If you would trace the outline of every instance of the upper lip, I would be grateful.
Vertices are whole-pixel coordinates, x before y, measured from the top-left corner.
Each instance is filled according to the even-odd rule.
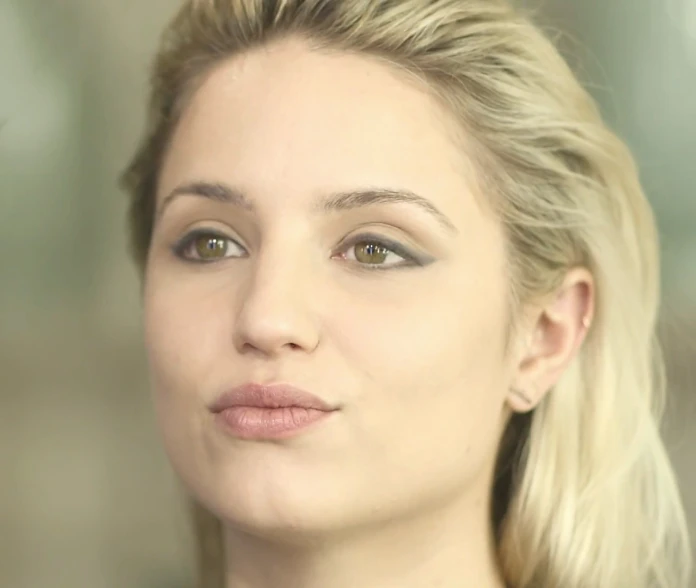
[[[251,407],[270,408],[298,407],[326,411],[332,411],[338,409],[316,396],[299,388],[285,384],[269,384],[247,383],[229,390],[217,398],[209,407],[212,412],[217,413],[229,408],[243,406]]]

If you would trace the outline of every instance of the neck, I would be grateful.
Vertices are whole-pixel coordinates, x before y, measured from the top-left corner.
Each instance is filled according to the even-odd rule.
[[[497,565],[489,513],[485,500],[469,500],[469,508],[453,505],[406,520],[394,520],[369,529],[363,529],[337,537],[326,534],[303,538],[292,542],[271,539],[247,534],[231,527],[226,529],[225,545],[227,558],[226,588],[364,588],[503,588],[504,584]]]

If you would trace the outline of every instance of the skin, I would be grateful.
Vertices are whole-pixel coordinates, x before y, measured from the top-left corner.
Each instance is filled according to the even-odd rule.
[[[186,108],[163,166],[157,197],[158,211],[145,279],[145,323],[156,412],[166,451],[177,473],[193,495],[223,520],[228,558],[227,588],[408,588],[501,587],[489,519],[492,470],[499,440],[510,410],[530,410],[557,379],[583,339],[581,319],[591,310],[591,277],[581,269],[570,273],[559,293],[526,313],[524,337],[506,354],[508,280],[502,228],[476,192],[474,172],[446,129],[453,123],[428,94],[385,65],[361,56],[316,54],[295,39],[224,62],[207,77]],[[333,416],[289,440],[269,442],[237,439],[216,425],[206,406],[225,390],[247,382],[284,382],[304,389],[341,408]],[[318,213],[316,203],[336,192],[368,188],[407,189],[425,198],[454,225],[449,229],[425,210],[408,202]],[[227,249],[207,264],[180,258],[171,248],[194,227],[215,231]],[[405,261],[395,253],[370,255],[347,240],[366,232],[400,243],[423,264],[397,267]],[[255,210],[193,194],[184,186],[193,182],[221,183],[242,191]],[[182,254],[195,257],[209,243],[204,236]],[[530,404],[510,393],[511,386],[526,391]],[[163,204],[176,188],[182,193]]]

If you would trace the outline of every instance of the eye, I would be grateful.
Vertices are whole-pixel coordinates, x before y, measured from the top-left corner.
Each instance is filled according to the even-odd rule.
[[[186,235],[174,245],[173,250],[178,257],[187,261],[202,262],[211,262],[230,257],[242,257],[245,253],[241,246],[234,240],[217,232],[201,229],[190,232]]]
[[[376,235],[358,235],[345,244],[339,258],[348,261],[353,262],[363,267],[371,269],[386,269],[419,265],[423,265],[414,254],[410,253],[405,247],[398,243]]]
[[[384,270],[426,265],[430,261],[410,252],[407,248],[399,243],[380,236],[363,234],[353,237],[348,243],[344,243],[340,252],[336,257],[353,263],[361,268],[372,270]],[[172,248],[173,253],[179,258],[186,261],[198,263],[211,263],[227,258],[237,258],[244,257],[248,254],[237,241],[221,233],[207,229],[198,229],[185,234]]]

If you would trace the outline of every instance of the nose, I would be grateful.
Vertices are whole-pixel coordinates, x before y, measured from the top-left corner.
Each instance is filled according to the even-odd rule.
[[[316,312],[316,298],[312,291],[311,271],[297,263],[288,262],[288,256],[276,255],[274,259],[258,259],[250,273],[248,285],[242,289],[234,330],[235,346],[240,353],[257,353],[271,357],[290,350],[310,352],[316,348],[319,342],[318,316]]]

